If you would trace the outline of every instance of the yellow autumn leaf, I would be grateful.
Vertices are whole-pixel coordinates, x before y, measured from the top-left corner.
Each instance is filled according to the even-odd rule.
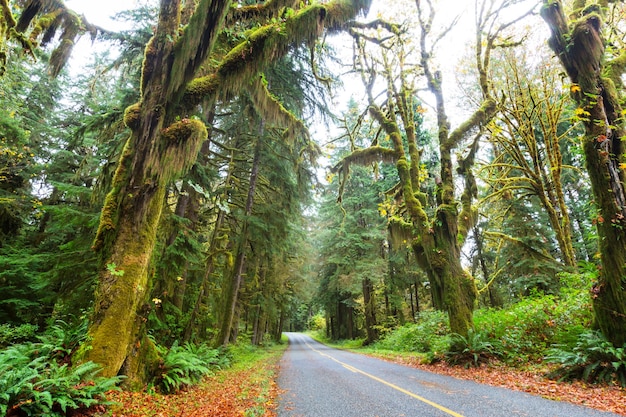
[[[622,169],[626,170],[626,163],[623,162],[619,164],[619,168]]]
[[[579,107],[574,110],[574,114],[579,117],[582,116],[587,116],[591,114],[584,109]]]
[[[577,84],[572,84],[570,87],[570,92],[572,93],[576,93],[581,92],[581,87]]]

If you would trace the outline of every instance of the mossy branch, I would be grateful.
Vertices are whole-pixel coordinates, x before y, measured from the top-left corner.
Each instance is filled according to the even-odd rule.
[[[551,256],[539,251],[526,243],[522,240],[506,234],[504,233],[488,231],[485,231],[485,236],[486,236],[492,239],[503,239],[515,244],[521,247],[528,252],[542,259],[555,264],[559,264],[559,262]]]
[[[260,72],[268,65],[287,54],[292,47],[304,44],[312,44],[325,30],[336,31],[343,29],[346,23],[353,19],[369,5],[368,1],[363,2],[359,1],[336,0],[323,4],[313,4],[287,17],[283,21],[267,24],[252,31],[247,38],[241,42],[225,55],[213,73],[203,77],[196,78],[189,83],[182,100],[182,105],[186,108],[191,108],[203,101],[206,97],[221,94],[226,96],[239,92],[244,84],[242,81],[250,79]]]
[[[350,155],[343,158],[339,163],[332,167],[331,172],[336,173],[345,169],[349,169],[350,165],[355,164],[362,166],[367,166],[377,162],[383,162],[392,163],[396,162],[396,153],[394,150],[380,146],[373,146],[367,148],[354,150]]]
[[[267,21],[273,17],[277,17],[281,13],[286,13],[286,9],[295,9],[300,0],[269,0],[262,3],[242,6],[236,2],[232,4],[226,18],[226,25],[231,26],[235,24],[239,24],[251,22]]]
[[[177,98],[182,95],[186,85],[191,81],[212,50],[218,34],[221,29],[231,0],[200,0],[183,33],[177,40],[173,55],[174,59],[170,72],[171,76],[168,87],[168,96]]]
[[[497,110],[497,104],[495,100],[489,98],[484,100],[480,107],[464,122],[453,131],[450,133],[449,137],[445,139],[441,146],[447,150],[451,150],[456,147],[459,143],[471,130],[479,127],[485,124],[494,116]]]
[[[66,7],[62,0],[26,0],[18,20],[16,21],[7,0],[1,0],[2,14],[3,21],[0,25],[0,53],[2,57],[0,63],[0,72],[3,68],[6,60],[5,40],[13,39],[20,43],[23,50],[34,57],[34,52],[40,40],[42,45],[48,43],[56,34],[60,32],[60,43],[52,52],[49,65],[51,76],[56,77],[66,64],[71,54],[72,49],[77,39],[87,32],[91,35],[92,41],[100,33],[107,32],[101,28],[89,23],[83,16],[79,16],[74,12]]]

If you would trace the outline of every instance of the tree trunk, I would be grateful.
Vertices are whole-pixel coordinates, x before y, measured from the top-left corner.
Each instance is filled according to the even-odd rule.
[[[599,214],[596,221],[598,231],[601,266],[597,282],[593,284],[592,293],[596,323],[604,335],[618,348],[626,342],[626,289],[623,284],[623,278],[626,274],[626,198],[624,178],[624,146],[621,141],[625,134],[620,105],[615,85],[620,85],[624,65],[615,65],[610,61],[605,62],[605,47],[601,33],[602,17],[594,7],[574,22],[568,22],[560,1],[546,1],[540,13],[553,32],[548,44],[559,58],[573,83],[571,92],[579,107],[586,130],[583,145],[587,169]]]
[[[378,339],[378,332],[376,328],[377,323],[376,316],[375,300],[373,296],[373,282],[367,278],[362,280],[362,286],[364,302],[365,327],[367,336],[365,344],[370,344],[374,342]]]
[[[125,121],[132,131],[115,174],[112,189],[106,199],[93,248],[99,253],[102,266],[94,307],[94,315],[89,330],[91,349],[86,349],[85,358],[103,366],[102,376],[112,376],[117,374],[125,362],[132,373],[127,375],[130,383],[141,383],[149,374],[151,365],[149,345],[140,333],[140,327],[147,313],[146,298],[149,288],[149,269],[164,200],[167,184],[188,170],[196,159],[201,144],[207,136],[206,128],[200,120],[188,119],[175,120],[175,115],[170,112],[175,103],[173,99],[193,76],[194,64],[189,62],[188,51],[175,51],[177,40],[185,35],[180,33],[180,1],[162,0],[155,34],[146,48],[142,77],[141,102],[126,109]],[[182,39],[183,43],[193,43],[193,53],[197,57],[205,57],[211,49],[230,2],[219,0],[215,2],[201,1],[197,9],[207,13],[194,22],[204,34],[201,38]],[[185,73],[172,77],[172,67],[183,62],[187,67]]]
[[[252,210],[258,177],[259,165],[263,143],[264,126],[262,121],[261,126],[255,149],[250,176],[249,186],[245,209],[244,222],[239,239],[233,271],[229,283],[225,299],[224,312],[220,329],[217,340],[218,346],[227,346],[237,303],[238,293],[241,286],[243,269],[244,268],[246,247],[248,243],[248,217],[252,214]]]

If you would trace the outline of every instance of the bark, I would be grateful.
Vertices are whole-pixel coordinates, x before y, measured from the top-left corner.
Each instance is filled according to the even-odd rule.
[[[611,72],[611,62],[605,54],[605,45],[601,34],[602,24],[602,12],[590,7],[578,20],[571,22],[565,15],[560,1],[545,1],[541,14],[551,30],[549,45],[556,54],[573,83],[572,94],[582,112],[586,133],[583,139],[583,149],[592,189],[599,214],[596,220],[599,238],[599,247],[601,266],[597,282],[593,284],[592,293],[596,323],[604,335],[616,346],[622,346],[626,341],[626,291],[622,281],[626,274],[626,197],[624,179],[624,147],[621,141],[625,134],[620,105],[615,85],[621,82],[622,71]],[[581,8],[587,2],[579,2]]]
[[[375,300],[373,295],[374,289],[372,281],[367,278],[362,280],[362,287],[364,299],[364,307],[366,338],[365,344],[370,344],[374,342],[378,339],[378,332],[376,328],[377,323],[376,318],[376,311]]]

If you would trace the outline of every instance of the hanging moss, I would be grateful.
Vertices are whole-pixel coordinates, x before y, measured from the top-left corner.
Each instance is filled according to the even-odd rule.
[[[345,0],[334,1],[324,4],[315,4],[307,6],[292,15],[285,17],[284,21],[274,22],[251,31],[245,39],[227,53],[216,68],[215,72],[201,80],[194,80],[190,82],[182,99],[185,108],[191,108],[201,102],[205,97],[219,93],[226,96],[240,91],[245,84],[242,80],[249,80],[265,67],[288,53],[291,47],[305,43],[309,44],[322,35],[324,29],[335,30],[342,28],[345,23],[356,16],[369,2],[352,2]]]
[[[307,142],[311,142],[309,131],[302,121],[291,112],[285,108],[279,100],[268,90],[267,81],[262,77],[258,77],[250,86],[248,90],[249,94],[254,106],[258,113],[263,115],[267,123],[272,123],[286,128],[283,138],[289,143],[294,143],[296,136],[303,136]]]
[[[203,141],[209,136],[204,123],[199,120],[185,118],[167,127],[162,133],[162,138],[163,146],[162,155],[159,162],[160,166],[160,174],[163,181],[167,183],[189,170],[194,163]]]

